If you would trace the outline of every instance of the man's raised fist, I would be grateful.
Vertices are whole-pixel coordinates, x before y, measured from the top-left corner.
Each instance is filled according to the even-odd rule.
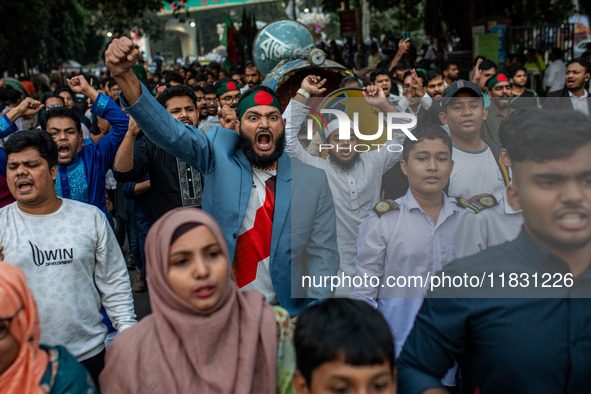
[[[107,67],[113,76],[116,77],[130,71],[132,66],[133,66],[141,56],[140,50],[136,49],[132,41],[126,37],[122,37],[118,39],[114,39],[105,52],[105,60]]]

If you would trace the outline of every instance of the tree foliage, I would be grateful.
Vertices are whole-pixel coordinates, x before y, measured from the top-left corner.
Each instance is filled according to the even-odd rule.
[[[105,37],[96,32],[117,26],[136,27],[139,31],[157,36],[164,28],[164,22],[155,16],[155,12],[162,8],[162,0],[31,0],[24,1],[13,0],[2,0],[0,4],[0,14],[3,18],[0,30],[0,71],[7,71],[12,74],[22,72],[34,68],[45,71],[68,59],[75,59],[83,63],[97,62],[104,46]]]
[[[377,27],[381,29],[380,33],[389,33],[394,30],[393,26],[401,30],[415,30],[416,21],[420,21],[426,32],[433,37],[442,37],[449,34],[460,37],[464,45],[469,45],[471,38],[471,27],[474,22],[479,19],[492,16],[499,16],[509,18],[513,26],[522,25],[533,25],[554,24],[563,22],[574,9],[572,0],[498,0],[492,1],[470,0],[381,0],[379,1],[369,1],[372,9],[372,28]],[[323,0],[323,6],[328,10],[334,10],[340,8],[342,0]],[[583,11],[591,12],[591,0],[578,0]],[[389,18],[392,22],[392,27],[382,22]],[[353,9],[355,0],[346,0]]]

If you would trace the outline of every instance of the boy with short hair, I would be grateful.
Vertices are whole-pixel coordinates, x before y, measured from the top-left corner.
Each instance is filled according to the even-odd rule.
[[[357,276],[379,278],[379,284],[365,284],[353,291],[351,298],[361,298],[382,313],[390,325],[395,339],[396,355],[400,353],[405,341],[413,326],[414,319],[423,301],[424,289],[419,280],[427,281],[428,276],[442,269],[455,258],[454,243],[454,232],[461,208],[443,192],[453,168],[451,139],[440,126],[424,126],[414,133],[418,141],[405,139],[401,167],[409,182],[410,187],[405,196],[398,199],[379,202],[369,216],[360,226],[357,244]],[[453,370],[443,384],[455,385]],[[391,278],[397,278],[407,283],[391,283]],[[419,279],[414,282],[407,281],[411,276]]]
[[[388,324],[379,313],[363,302],[346,299],[328,299],[310,307],[299,316],[294,335],[297,369],[293,376],[293,386],[297,394],[315,394],[327,392],[367,393],[369,392],[396,393],[396,376],[394,358],[394,341]]]

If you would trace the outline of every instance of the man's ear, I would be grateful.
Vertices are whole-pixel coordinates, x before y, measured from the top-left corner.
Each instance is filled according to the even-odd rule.
[[[483,121],[487,119],[488,113],[488,108],[484,107],[486,108],[483,108]]]
[[[522,209],[520,202],[519,196],[518,189],[517,185],[513,182],[507,186],[506,192],[507,194],[507,201],[512,208],[516,211],[518,211]]]
[[[447,124],[447,114],[444,112],[440,112],[439,114],[439,118],[440,120],[443,124]]]
[[[404,175],[407,176],[407,162],[403,159],[401,160],[400,161],[401,169]]]
[[[240,133],[240,121],[238,120],[236,120],[235,123],[236,130],[239,135]]]
[[[282,119],[284,127],[286,126],[286,120],[288,119],[284,118]]]
[[[51,176],[54,182],[56,180],[58,171],[57,169],[57,165],[53,165],[55,166],[51,167],[50,172]]]
[[[310,392],[308,385],[305,379],[299,370],[297,370],[293,373],[292,380],[292,384],[296,394],[309,394]]]
[[[502,148],[500,152],[500,157],[499,157],[502,164],[506,167],[510,167],[512,163],[508,153],[508,151],[506,148]]]

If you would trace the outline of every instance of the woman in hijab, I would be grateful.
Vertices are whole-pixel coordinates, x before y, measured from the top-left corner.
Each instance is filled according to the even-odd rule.
[[[96,389],[88,372],[62,347],[45,347],[39,345],[40,329],[38,313],[35,301],[26,283],[26,277],[20,269],[4,262],[0,262],[0,394],[71,393],[97,393]]]
[[[162,216],[151,228],[146,239],[146,257],[152,314],[133,327],[119,334],[107,351],[105,368],[100,377],[101,391],[106,394],[119,393],[278,393],[291,392],[291,377],[295,365],[292,341],[292,326],[287,312],[280,308],[273,308],[266,303],[263,295],[256,291],[240,292],[231,269],[223,233],[214,219],[204,212],[194,208],[178,208]]]

